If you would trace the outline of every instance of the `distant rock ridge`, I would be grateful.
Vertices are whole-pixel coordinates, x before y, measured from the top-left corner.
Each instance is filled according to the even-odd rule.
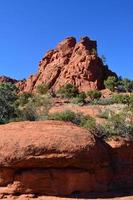
[[[35,91],[37,86],[43,83],[47,85],[52,91],[57,91],[61,87],[68,83],[72,84],[76,86],[80,92],[83,91],[85,92],[92,89],[104,89],[104,80],[109,76],[118,76],[110,70],[103,64],[102,59],[98,57],[97,50],[97,42],[89,39],[88,37],[82,37],[78,43],[74,37],[68,37],[59,43],[56,48],[48,51],[43,58],[39,63],[39,68],[37,74],[30,76],[27,80],[23,81],[19,81],[17,84],[21,91],[30,92]]]
[[[17,83],[18,81],[9,77],[5,76],[0,76],[0,83],[7,82],[13,83]]]

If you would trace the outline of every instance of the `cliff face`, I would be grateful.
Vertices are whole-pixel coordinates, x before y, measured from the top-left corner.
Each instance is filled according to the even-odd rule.
[[[27,92],[31,92],[36,90],[37,85],[44,83],[51,89],[56,92],[59,88],[68,83],[76,85],[79,91],[87,91],[91,89],[103,89],[104,85],[103,83],[105,79],[109,76],[116,76],[116,74],[106,68],[103,63],[101,59],[97,54],[97,45],[96,41],[92,41],[87,37],[83,37],[78,43],[74,37],[69,37],[64,40],[57,45],[55,49],[48,51],[40,62],[39,67],[37,74],[29,77],[26,81],[22,81],[17,84],[21,90]]]

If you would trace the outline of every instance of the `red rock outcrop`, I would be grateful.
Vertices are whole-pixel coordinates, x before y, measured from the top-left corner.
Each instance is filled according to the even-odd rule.
[[[81,193],[93,191],[107,191],[112,175],[112,170],[110,166],[110,159],[108,153],[107,147],[103,142],[96,138],[85,130],[70,123],[51,121],[47,121],[43,122],[22,122],[5,125],[0,126],[0,131],[1,135],[0,146],[0,193],[9,194],[26,194],[30,193],[50,195],[69,195],[76,192]]]
[[[112,181],[112,188],[118,189],[121,188],[121,189],[128,188],[133,188],[133,140],[122,138],[121,137],[119,138],[110,140],[108,143],[112,148],[112,153],[114,172],[114,177]]]
[[[12,195],[19,194],[56,195],[61,196],[70,195],[74,193],[81,194],[91,192],[106,192],[110,190],[116,190],[128,188],[133,189],[133,145],[131,140],[121,139],[118,141],[110,141],[106,143],[99,138],[97,138],[91,134],[86,130],[69,123],[54,121],[41,121],[39,122],[23,122],[11,123],[7,125],[1,125],[0,128],[1,137],[0,144],[0,194],[8,194]]]
[[[27,81],[18,84],[24,91],[29,92],[36,90],[37,85],[44,83],[53,91],[57,91],[61,87],[69,83],[76,85],[79,91],[87,91],[91,89],[104,89],[104,80],[109,76],[116,76],[116,74],[111,71],[103,64],[102,60],[98,57],[97,52],[97,45],[96,41],[93,41],[86,37],[81,38],[80,42],[76,42],[76,39],[73,37],[69,37],[64,40],[58,44],[56,48],[47,52],[43,59],[39,62],[39,69],[37,74],[29,77]]]
[[[0,76],[0,83],[13,83],[13,84],[17,83],[17,80],[13,79],[9,77],[4,76]]]

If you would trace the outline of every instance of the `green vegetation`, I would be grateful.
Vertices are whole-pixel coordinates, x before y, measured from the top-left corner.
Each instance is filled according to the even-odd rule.
[[[108,138],[119,136],[129,138],[133,137],[133,123],[131,119],[133,119],[133,115],[130,115],[122,112],[118,114],[114,114],[108,118],[107,122],[103,125],[101,127],[102,131],[103,129],[103,133],[107,139]]]
[[[110,76],[107,78],[108,79],[104,81],[104,83],[105,87],[113,92],[115,91],[115,87],[118,85],[118,81],[116,77],[112,76]]]
[[[130,96],[128,95],[118,94],[116,94],[112,96],[112,100],[114,103],[121,104],[129,104],[130,100]]]
[[[96,126],[96,120],[92,117],[88,115],[84,116],[85,115],[81,115],[80,118],[80,125],[79,123],[80,126],[89,130],[95,130]]]
[[[49,115],[49,119],[52,120],[67,121],[74,122],[75,118],[76,118],[76,114],[73,112],[69,110],[66,110],[62,112],[58,112],[50,114]]]
[[[78,93],[78,89],[76,88],[77,87],[71,84],[66,84],[66,85],[60,88],[58,92],[59,95],[63,98],[71,98],[76,97]]]
[[[132,95],[122,94],[115,94],[107,98],[94,99],[91,103],[91,104],[96,105],[105,105],[118,104],[122,104],[131,105],[133,101],[133,95],[131,94]]]
[[[122,80],[120,81],[122,82],[120,82],[126,92],[132,92],[133,90],[133,80],[130,80],[126,78]]]
[[[24,92],[24,93],[19,94],[17,98],[16,105],[16,106],[19,105],[23,106],[29,102],[29,98],[30,99],[34,96],[30,93],[28,93]]]
[[[66,110],[62,112],[57,112],[49,115],[49,119],[53,120],[68,121],[69,121],[77,125],[79,125],[79,126],[90,130],[95,128],[96,124],[95,119],[90,116],[89,115],[85,116],[81,113],[76,113],[72,111],[68,110]]]
[[[96,99],[90,103],[93,105],[109,105],[114,104],[114,102],[112,98],[113,97],[107,97],[109,98],[104,98]]]
[[[85,100],[87,96],[83,91],[82,93],[80,93],[73,99],[72,103],[77,104],[81,106],[85,104],[86,103]]]
[[[88,95],[91,100],[90,104],[108,105],[113,104],[123,104],[125,105],[123,110],[118,110],[117,108],[115,112],[109,108],[102,111],[102,109],[98,117],[105,119],[105,123],[101,125],[97,124],[95,119],[88,115],[84,115],[81,113],[77,113],[69,110],[65,110],[64,112],[49,114],[49,111],[52,105],[51,96],[45,86],[46,85],[40,85],[37,94],[25,93],[19,94],[16,86],[10,83],[0,83],[0,124],[7,123],[11,121],[20,121],[27,120],[32,121],[49,119],[54,120],[69,121],[79,126],[91,131],[92,133],[101,137],[107,138],[119,136],[126,137],[133,137],[133,93],[127,94],[128,93],[122,94],[116,93],[111,96],[107,98],[101,97],[101,92],[96,90],[88,91],[87,95],[83,92],[79,93],[76,87],[70,84],[68,84],[60,89],[59,94],[64,98],[70,98],[72,102],[77,104],[82,105],[87,102],[86,98]],[[130,85],[130,92],[131,90],[132,86],[128,83],[133,81],[126,81],[125,87],[123,81],[123,80],[119,78],[118,83],[122,85],[126,88],[129,93],[129,85]]]
[[[1,83],[0,86],[0,124],[5,123],[7,123],[11,118],[15,117],[15,107],[14,102],[16,101],[17,97],[17,89],[14,84],[8,83]]]
[[[36,89],[37,93],[41,95],[47,94],[49,89],[48,86],[49,85],[47,85],[43,83],[43,84],[38,85]]]
[[[17,117],[21,120],[26,120],[33,121],[42,119],[46,119],[48,118],[48,114],[49,110],[51,107],[51,98],[50,96],[46,94],[47,95],[35,95],[31,97],[33,98],[29,98],[28,102],[23,106],[20,104],[18,105],[17,110]]]
[[[96,99],[100,99],[101,95],[102,95],[100,91],[96,90],[91,90],[87,92],[87,96],[89,96],[92,101]]]
[[[121,92],[131,92],[129,93],[133,92],[133,80],[130,80],[126,78],[122,79],[122,77],[119,77],[117,80],[117,78],[113,76],[109,76],[104,82],[105,87],[112,91],[113,93],[114,91]]]

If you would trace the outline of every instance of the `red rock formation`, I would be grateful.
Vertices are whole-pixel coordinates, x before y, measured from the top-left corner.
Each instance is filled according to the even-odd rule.
[[[61,87],[69,83],[77,86],[79,91],[87,91],[93,89],[104,89],[104,80],[109,76],[116,76],[116,74],[111,71],[103,64],[102,60],[98,57],[97,52],[97,45],[96,41],[93,41],[86,37],[81,38],[80,42],[76,42],[76,39],[73,37],[69,37],[64,40],[58,44],[56,48],[47,52],[44,57],[40,62],[38,71],[36,75],[31,75],[27,80],[17,81],[13,79],[6,77],[0,77],[0,82],[8,82],[15,83],[19,88],[21,92],[32,92],[36,90],[37,85],[44,83],[53,91],[57,91]]]
[[[45,121],[43,122],[27,122],[13,123],[6,125],[0,125],[0,131],[1,135],[0,146],[0,193],[13,194],[18,193],[22,194],[33,193],[51,195],[68,195],[78,191],[80,193],[94,191],[107,191],[110,180],[112,176],[112,170],[110,167],[110,160],[106,145],[101,141],[93,136],[86,130],[69,123],[52,121]]]
[[[86,130],[69,123],[54,121],[41,121],[39,122],[25,122],[11,123],[7,125],[0,125],[0,132],[1,136],[0,145],[0,194],[17,194],[60,195],[58,196],[70,195],[73,193],[106,192],[110,190],[133,188],[133,142],[125,139],[109,141],[108,144],[92,135]]]
[[[17,82],[18,81],[9,77],[4,76],[0,76],[0,83],[9,83],[7,82],[12,83],[13,83],[13,84]]]
[[[97,46],[96,41],[93,41],[86,37],[81,38],[80,42],[76,42],[76,38],[70,37],[64,40],[58,44],[56,48],[47,52],[43,59],[40,61],[38,73],[34,76],[30,76],[26,82],[19,84],[25,91],[30,92],[35,91],[38,84],[45,83],[48,87],[54,91],[56,91],[61,87],[69,83],[76,85],[79,91],[87,91],[91,89],[104,89],[104,81],[109,75],[116,76],[116,74],[107,69],[103,64],[102,60],[98,57],[97,52]]]
[[[114,172],[114,177],[112,181],[112,188],[118,189],[121,188],[121,189],[128,188],[133,188],[133,140],[131,139],[120,138],[122,137],[119,138],[110,140],[108,143],[112,148],[112,153]]]

